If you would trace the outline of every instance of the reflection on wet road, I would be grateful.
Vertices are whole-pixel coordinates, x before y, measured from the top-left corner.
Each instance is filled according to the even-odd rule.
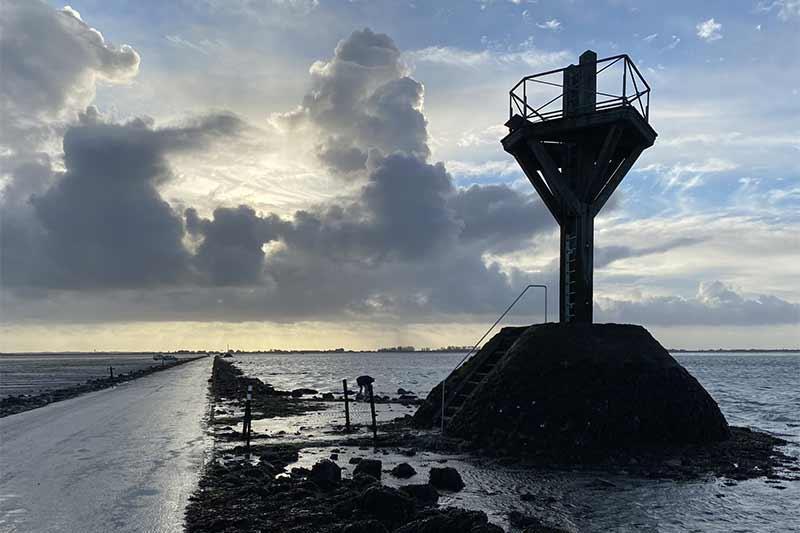
[[[206,449],[203,422],[207,407],[207,382],[212,360],[204,359],[107,389],[49,405],[42,408],[0,419],[0,532],[182,532],[183,509],[197,482]]]

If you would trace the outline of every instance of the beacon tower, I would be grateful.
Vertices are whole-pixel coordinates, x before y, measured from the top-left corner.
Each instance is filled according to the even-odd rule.
[[[649,105],[650,87],[627,55],[620,55],[598,60],[595,51],[586,51],[580,57],[579,64],[525,77],[510,92],[508,135],[501,140],[505,150],[512,154],[560,227],[560,253],[559,316],[562,323],[582,322],[591,324],[593,311],[593,242],[594,220],[642,152],[653,144],[657,134],[649,124]]]

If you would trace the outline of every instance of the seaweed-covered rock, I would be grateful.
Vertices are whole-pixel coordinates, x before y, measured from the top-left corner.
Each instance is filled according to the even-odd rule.
[[[503,533],[501,528],[488,522],[487,515],[481,511],[470,511],[457,508],[447,508],[442,510],[432,510],[422,513],[413,521],[396,530],[395,533]]]
[[[409,464],[404,462],[397,465],[391,470],[391,474],[395,477],[401,478],[405,479],[413,476],[416,474],[416,470]]]
[[[408,521],[414,515],[414,502],[409,496],[394,488],[378,485],[374,485],[367,488],[359,497],[359,509],[375,518],[388,527],[395,527]]]
[[[472,380],[479,383],[448,422],[448,434],[466,437],[479,447],[516,453],[528,451],[547,450],[568,457],[572,454],[639,445],[672,445],[715,442],[729,438],[731,430],[716,403],[707,392],[642,326],[606,324],[553,324],[533,325],[521,332],[519,328],[505,328],[446,382],[449,390],[456,394],[458,387]],[[432,424],[439,409],[441,389],[436,387],[414,418],[418,425]],[[484,364],[501,341],[510,346],[490,369]],[[477,375],[490,370],[482,381]]]
[[[465,486],[459,473],[455,468],[449,467],[431,467],[429,475],[429,483],[438,489],[453,491],[459,491]]]
[[[400,490],[413,498],[420,507],[432,506],[438,503],[439,494],[436,488],[429,483],[423,484],[415,484],[402,486],[398,489]]]
[[[363,459],[358,462],[354,470],[354,475],[362,474],[366,474],[378,480],[381,478],[382,463],[380,460],[370,459]]]
[[[352,523],[344,527],[341,533],[388,533],[388,531],[382,523],[376,520],[363,520]]]
[[[341,468],[331,460],[325,459],[316,463],[312,468],[309,476],[312,481],[323,487],[331,486],[341,481]]]

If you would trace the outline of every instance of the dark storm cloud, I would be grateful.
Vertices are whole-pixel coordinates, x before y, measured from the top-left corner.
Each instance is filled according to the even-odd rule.
[[[202,241],[194,257],[196,268],[207,278],[203,281],[219,286],[257,284],[264,282],[264,254],[263,245],[277,239],[279,230],[287,225],[275,215],[265,218],[258,217],[252,208],[242,205],[236,208],[215,208],[212,220],[201,219],[193,208],[186,209],[186,227],[189,233],[196,236],[202,236]]]
[[[596,247],[594,253],[594,264],[595,268],[602,268],[616,261],[623,259],[639,257],[666,252],[676,248],[702,243],[704,239],[689,237],[684,237],[670,240],[656,246],[637,248],[621,245],[615,245],[600,247]]]
[[[538,232],[549,226],[555,227],[548,212],[543,208],[541,202],[533,193],[523,194],[504,185],[474,185],[458,192],[449,203],[462,222],[463,226],[460,236],[463,241],[472,242],[480,242],[488,250],[501,252],[518,249]]]
[[[183,244],[184,231],[182,219],[159,195],[157,186],[169,180],[172,174],[165,157],[170,152],[202,148],[216,137],[232,134],[240,128],[240,121],[232,115],[216,115],[197,118],[181,126],[155,129],[146,120],[138,119],[122,124],[104,123],[92,107],[65,134],[63,142],[65,171],[56,174],[51,186],[36,195],[3,195],[3,229],[1,241],[3,284],[7,286],[24,285],[68,288],[139,287],[181,282],[189,277],[189,254]],[[34,168],[22,167],[16,169],[9,190],[14,191],[28,181],[46,181],[35,173],[51,174],[50,166],[40,165]]]

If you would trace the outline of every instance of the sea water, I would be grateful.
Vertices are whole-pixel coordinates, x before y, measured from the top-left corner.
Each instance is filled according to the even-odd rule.
[[[691,481],[653,480],[633,477],[620,472],[546,472],[504,467],[488,467],[464,457],[442,457],[423,452],[412,458],[380,455],[386,469],[404,460],[421,472],[443,460],[459,469],[468,487],[458,493],[445,495],[439,503],[484,510],[493,522],[517,532],[508,522],[508,513],[513,510],[534,514],[549,513],[576,525],[582,531],[661,531],[665,532],[800,531],[800,481],[758,479],[733,482],[713,478]],[[762,430],[785,439],[790,443],[781,450],[800,459],[800,353],[677,353],[673,356],[696,377],[718,403],[730,424]],[[245,372],[281,389],[312,388],[322,392],[339,392],[342,378],[353,384],[357,376],[367,374],[374,377],[376,394],[395,395],[400,386],[423,397],[462,359],[464,354],[416,353],[294,354],[263,354],[239,355],[232,361]],[[333,417],[336,423],[343,422],[339,405],[325,411],[307,414],[293,420],[304,429],[286,437],[304,440],[326,440],[324,426]],[[329,453],[325,447],[306,448],[296,466],[309,466]],[[291,417],[279,420],[262,420],[263,430],[291,429]],[[372,451],[340,448],[340,464],[346,465],[350,455],[368,456]],[[400,407],[380,412],[379,419],[414,412]],[[527,491],[541,496],[542,501],[522,502],[519,495]],[[557,503],[546,505],[540,503],[550,496]],[[426,481],[415,477],[407,482],[418,483]],[[386,483],[397,483],[387,475]]]

